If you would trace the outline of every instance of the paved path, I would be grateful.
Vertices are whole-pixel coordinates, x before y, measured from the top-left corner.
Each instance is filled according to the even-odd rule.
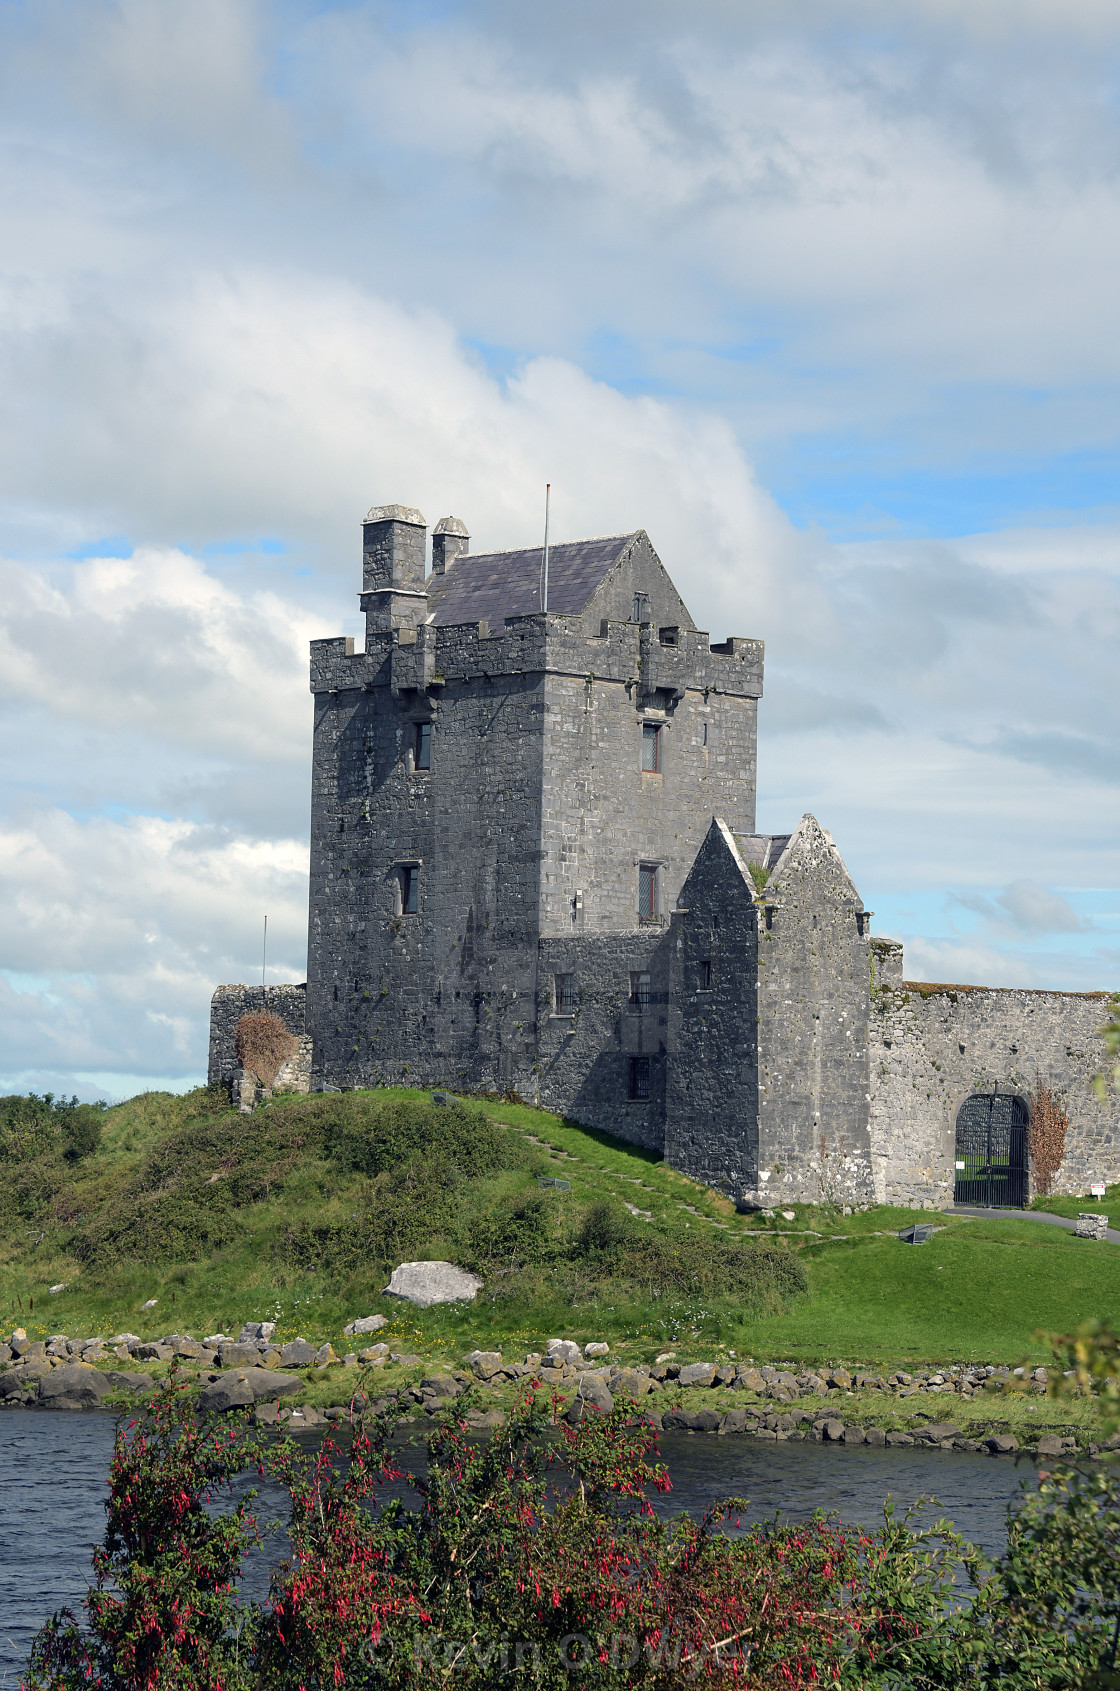
[[[956,1207],[942,1213],[964,1217],[987,1219],[999,1219],[1032,1220],[1056,1226],[1073,1233],[1077,1224],[1073,1220],[1045,1212],[1039,1212],[1031,1210],[1012,1210],[1004,1208],[974,1208]],[[1120,1245],[1120,1229],[1109,1228],[1107,1234],[1108,1241]]]

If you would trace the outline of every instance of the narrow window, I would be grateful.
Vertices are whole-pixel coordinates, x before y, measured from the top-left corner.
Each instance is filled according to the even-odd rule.
[[[641,592],[636,592],[633,597],[632,620],[637,623],[647,623],[650,619],[649,594]]]
[[[639,868],[639,918],[647,921],[656,919],[658,913],[657,904],[657,865],[643,864]]]
[[[699,963],[698,972],[698,991],[710,991],[713,985],[712,964],[711,960],[703,960]]]
[[[661,766],[661,725],[645,722],[642,727],[642,772],[660,772]]]
[[[416,725],[414,753],[414,766],[416,770],[431,770],[431,753],[432,727],[431,723],[424,722]]]
[[[575,976],[570,973],[554,975],[554,1013],[558,1015],[574,1015],[576,1007],[575,1000]]]
[[[702,743],[704,747],[707,747],[709,742],[709,726],[706,721],[703,725],[703,736]]]
[[[632,1057],[629,1061],[629,1080],[628,1095],[631,1100],[640,1101],[648,1101],[650,1094],[650,1059],[646,1057]]]
[[[645,1013],[649,1010],[651,1001],[651,978],[649,972],[643,971],[632,971],[630,975],[630,1000],[631,1008],[640,1013]]]
[[[399,872],[400,892],[400,914],[418,914],[419,866],[402,866]]]

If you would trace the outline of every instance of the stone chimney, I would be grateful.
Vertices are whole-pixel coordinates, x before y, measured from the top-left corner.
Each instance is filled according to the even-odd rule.
[[[366,614],[367,632],[385,632],[416,628],[427,616],[427,599],[425,589],[426,520],[418,510],[397,505],[371,508],[363,521],[363,588],[360,605]]]
[[[433,532],[432,557],[433,574],[442,576],[456,558],[469,551],[469,533],[464,523],[456,517],[450,516],[439,520]]]

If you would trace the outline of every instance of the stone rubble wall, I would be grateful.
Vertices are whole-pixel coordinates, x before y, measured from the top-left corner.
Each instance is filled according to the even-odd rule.
[[[270,1093],[309,1092],[311,1080],[311,1040],[306,1030],[306,986],[302,983],[261,986],[231,985],[217,987],[212,997],[211,1005],[208,1083],[227,1087],[242,1103],[247,1086],[255,1095],[260,1092],[252,1077],[246,1077],[236,1056],[236,1030],[241,1017],[248,1013],[271,1013],[279,1016],[299,1043],[297,1049],[279,1071]]]
[[[1120,1181],[1120,1099],[1112,1092],[1102,1104],[1093,1093],[1092,1079],[1105,1066],[1105,1048],[1098,1031],[1107,1014],[1108,995],[930,985],[888,980],[870,998],[871,1143],[877,1200],[896,1204],[948,1208],[953,1202],[956,1115],[973,1092],[1013,1091],[1028,1104],[1039,1079],[1051,1088],[1070,1119],[1065,1156],[1050,1189],[1056,1194],[1088,1194],[1091,1183]]]

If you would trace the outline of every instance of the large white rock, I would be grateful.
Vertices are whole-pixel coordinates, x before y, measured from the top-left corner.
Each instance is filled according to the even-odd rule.
[[[384,1290],[384,1294],[402,1298],[420,1307],[426,1307],[440,1303],[473,1299],[484,1283],[477,1277],[448,1262],[439,1261],[402,1263],[393,1271],[389,1284]]]
[[[575,1341],[555,1338],[548,1341],[547,1350],[547,1355],[560,1359],[566,1364],[572,1364],[581,1360],[582,1354],[580,1347]]]

